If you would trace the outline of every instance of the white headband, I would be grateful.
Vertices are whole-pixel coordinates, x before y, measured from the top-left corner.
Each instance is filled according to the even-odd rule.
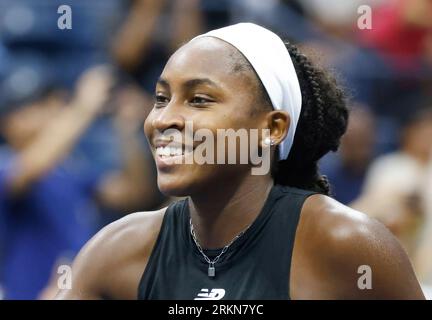
[[[279,146],[280,161],[287,158],[293,143],[295,133],[301,110],[302,100],[300,87],[296,72],[289,53],[280,37],[274,33],[267,29],[252,23],[241,23],[214,30],[196,37],[194,39],[207,36],[216,37],[229,43],[240,51],[253,67],[265,88],[271,100],[274,109],[287,111],[290,116],[291,121],[288,133],[286,137]]]

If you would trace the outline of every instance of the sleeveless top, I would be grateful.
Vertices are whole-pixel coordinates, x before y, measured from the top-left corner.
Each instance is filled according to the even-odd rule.
[[[316,192],[308,191],[274,184],[258,216],[244,234],[232,244],[215,265],[215,277],[208,277],[208,264],[196,246],[190,232],[189,212],[188,199],[183,200],[172,203],[166,210],[158,237],[138,287],[138,299],[194,300],[213,300],[228,299],[232,300],[271,299],[289,299],[289,285],[291,261],[296,231],[302,207],[306,198]],[[203,250],[211,261],[220,253],[221,249],[217,250]]]

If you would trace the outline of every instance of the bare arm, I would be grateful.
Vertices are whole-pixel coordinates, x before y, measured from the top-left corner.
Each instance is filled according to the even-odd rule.
[[[112,50],[114,56],[119,64],[126,69],[133,69],[143,58],[152,41],[157,21],[165,4],[165,1],[157,0],[135,0],[130,10],[128,17],[113,41]]]
[[[122,90],[117,100],[118,108],[114,119],[114,123],[119,137],[123,159],[123,167],[118,171],[113,172],[109,174],[103,179],[98,191],[98,199],[105,206],[121,212],[130,212],[138,209],[143,210],[150,210],[159,204],[160,196],[157,187],[155,170],[150,152],[145,150],[143,144],[138,135],[142,135],[142,126],[148,110],[152,106],[152,101],[144,92],[137,88],[133,87],[129,87]]]
[[[77,94],[70,106],[48,124],[44,130],[37,136],[32,144],[18,154],[13,170],[14,174],[8,184],[8,188],[12,194],[19,194],[26,190],[28,186],[45,174],[64,159],[84,132],[96,117],[107,96],[111,84],[111,80],[106,71],[100,67],[91,70],[83,76],[78,87]]]
[[[201,34],[204,28],[203,24],[203,20],[202,13],[200,9],[200,0],[174,0],[173,17],[174,26],[173,31],[173,36],[171,42],[171,49],[174,51],[185,42],[191,40],[195,36]]]
[[[334,284],[329,292],[329,296],[338,299],[345,299],[349,298],[356,299],[424,299],[423,293],[407,255],[397,240],[384,226],[377,222],[369,222],[363,227],[357,229],[345,242],[337,236],[331,241],[336,241],[334,249],[335,256],[322,257],[327,263],[328,268],[327,272],[336,276]]]
[[[145,157],[143,148],[140,141],[135,134],[125,134],[121,134],[122,153],[124,160],[123,168],[121,170],[109,173],[102,180],[97,193],[99,202],[104,206],[122,212],[129,212],[138,208],[143,209],[150,209],[158,204],[157,201],[158,198],[156,177],[152,171],[151,160]]]
[[[145,268],[160,229],[166,208],[157,211],[134,213],[123,218],[109,225],[100,231],[85,245],[76,258],[72,266],[72,284],[70,289],[59,290],[55,298],[65,300],[85,300],[109,298],[114,299],[136,299],[139,282]]]
[[[327,197],[321,196],[312,196],[316,199],[309,202],[305,209],[310,211],[303,217],[298,232],[296,255],[301,264],[294,265],[294,273],[298,274],[298,279],[293,279],[294,287],[293,298],[304,299],[411,299],[425,299],[422,291],[407,255],[397,240],[382,224]],[[299,282],[303,279],[307,279],[305,289]],[[299,245],[302,250],[299,254]]]

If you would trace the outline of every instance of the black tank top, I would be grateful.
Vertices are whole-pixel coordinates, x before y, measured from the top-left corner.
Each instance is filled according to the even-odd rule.
[[[197,248],[190,233],[188,199],[175,202],[167,208],[159,234],[138,288],[138,299],[196,300],[211,300],[230,299],[234,300],[261,299],[289,299],[289,280],[292,254],[297,226],[302,206],[306,198],[315,192],[275,185],[271,190],[259,215],[242,237],[238,238],[220,258],[215,265],[216,274],[213,278],[208,276],[208,264]],[[222,250],[203,250],[211,260]]]

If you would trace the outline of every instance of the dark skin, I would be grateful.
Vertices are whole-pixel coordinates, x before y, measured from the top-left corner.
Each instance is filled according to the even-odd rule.
[[[424,299],[423,295],[409,260],[394,236],[378,222],[359,212],[353,210],[324,195],[313,195],[308,198],[303,206],[295,240],[290,277],[290,298],[295,299]],[[194,129],[207,128],[214,131],[218,128],[268,128],[277,146],[286,135],[290,120],[289,115],[282,111],[273,111],[263,108],[251,116],[256,100],[250,93],[258,90],[255,75],[249,71],[232,73],[232,46],[213,38],[201,38],[188,43],[176,52],[169,60],[156,87],[156,105],[146,120],[144,128],[153,152],[161,139],[160,132],[173,127],[184,133],[185,120],[193,120]],[[250,174],[251,165],[211,165],[183,164],[167,165],[158,160],[158,185],[162,192],[174,196],[188,196],[191,216],[199,242],[205,248],[218,248],[225,245],[257,217],[273,184],[271,174],[256,176]],[[132,214],[104,228],[85,246],[76,259],[73,266],[72,289],[58,292],[57,299],[136,299],[138,285],[157,238],[166,208],[157,211]],[[358,269],[362,265],[369,265],[372,270],[372,290],[361,290],[357,287]],[[193,81],[194,85],[189,81],[204,78],[212,81]]]

